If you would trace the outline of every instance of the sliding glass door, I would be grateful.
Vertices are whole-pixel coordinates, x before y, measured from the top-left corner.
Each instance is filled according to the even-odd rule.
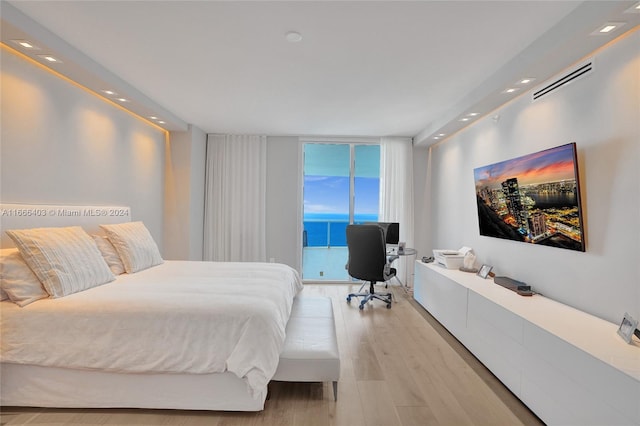
[[[303,280],[345,281],[349,279],[345,266],[347,261],[346,234],[346,226],[350,223],[359,223],[378,220],[380,151],[379,145],[314,143],[305,143],[304,148],[303,231]]]
[[[354,155],[354,161],[353,180],[354,184],[353,197],[353,214],[351,217],[351,223],[361,223],[365,222],[378,221],[380,184],[380,145],[356,145],[353,147]]]

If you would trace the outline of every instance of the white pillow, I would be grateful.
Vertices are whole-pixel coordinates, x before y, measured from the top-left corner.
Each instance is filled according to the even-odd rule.
[[[35,301],[49,297],[39,280],[25,262],[18,249],[4,249],[0,251],[0,286],[9,299],[21,307],[23,307]]]
[[[99,225],[106,233],[109,240],[113,244],[123,263],[126,273],[133,273],[163,263],[163,260],[156,244],[148,230],[142,222],[130,222],[126,223],[109,225]]]
[[[124,266],[115,248],[108,238],[103,236],[97,235],[92,235],[93,238],[98,248],[105,260],[110,269],[114,275],[119,275],[125,272]]]
[[[41,282],[49,295],[55,298],[60,297],[84,290],[113,281],[114,277],[92,238],[80,226],[59,228],[41,228],[22,230],[12,230],[6,231],[10,238],[14,241],[25,261]]]

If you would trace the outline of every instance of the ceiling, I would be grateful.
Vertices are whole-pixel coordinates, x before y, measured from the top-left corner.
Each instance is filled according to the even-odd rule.
[[[11,1],[2,3],[2,41],[16,50],[22,49],[10,40],[29,39],[41,49],[33,53],[58,55],[62,62],[50,66],[93,90],[113,89],[129,101],[122,105],[145,117],[159,116],[168,130],[184,130],[189,123],[208,133],[355,136],[410,136],[420,143],[433,143],[440,133],[450,134],[469,124],[458,120],[473,111],[484,116],[519,93],[506,95],[501,92],[524,77],[534,77],[537,85],[638,24],[639,13],[629,13],[637,1],[410,1],[300,1],[296,2],[138,1]],[[590,35],[607,21],[626,22],[626,26],[607,35]],[[284,38],[288,31],[298,31],[304,39],[294,44]]]

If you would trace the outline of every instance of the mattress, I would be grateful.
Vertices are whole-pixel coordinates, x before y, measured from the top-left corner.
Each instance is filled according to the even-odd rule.
[[[9,302],[1,302],[0,326],[1,330],[0,359],[3,363],[120,373],[144,373],[205,374],[229,372],[244,380],[252,394],[261,394],[276,371],[285,336],[285,330],[295,295],[302,289],[302,283],[296,271],[286,265],[266,263],[166,261],[161,265],[130,275],[122,274],[113,282],[61,298],[40,300],[22,308]]]

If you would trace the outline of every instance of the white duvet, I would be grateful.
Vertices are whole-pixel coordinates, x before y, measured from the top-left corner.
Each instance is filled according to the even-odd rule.
[[[22,308],[9,302],[2,302],[1,323],[1,362],[130,373],[187,373],[198,374],[230,371],[247,382],[252,391],[264,390],[276,370],[294,297],[303,287],[296,271],[285,265],[266,263],[248,263],[165,261],[164,264],[130,275],[121,275],[114,282],[58,299],[43,299]]]

